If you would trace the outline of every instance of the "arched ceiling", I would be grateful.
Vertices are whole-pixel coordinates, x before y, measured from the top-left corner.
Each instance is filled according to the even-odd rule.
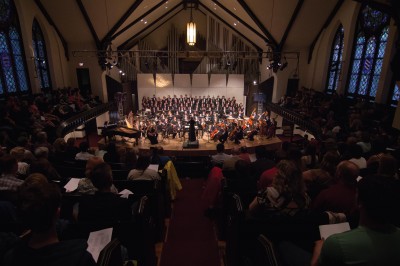
[[[264,50],[270,45],[282,51],[297,50],[310,47],[320,32],[344,0],[167,0],[66,0],[62,1],[46,0],[34,0],[42,11],[48,14],[47,18],[52,20],[60,35],[65,39],[66,43],[95,43],[99,50],[111,41],[114,47],[121,49],[129,49],[133,43],[150,34],[154,33],[158,27],[172,19],[180,21],[184,24],[189,20],[188,12],[185,8],[186,4],[195,3],[198,7],[193,12],[196,20],[196,13],[213,16],[218,20],[223,22],[239,35],[253,45]],[[354,0],[358,2],[371,2],[387,6],[391,5],[389,0]]]

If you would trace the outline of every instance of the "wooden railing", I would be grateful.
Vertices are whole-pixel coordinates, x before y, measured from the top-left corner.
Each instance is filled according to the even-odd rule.
[[[282,107],[277,104],[271,103],[267,103],[266,106],[267,110],[269,110],[281,116],[285,119],[297,125],[302,129],[309,132],[314,135],[314,136],[317,140],[321,140],[322,138],[322,131],[319,125],[316,123],[312,121],[308,120],[305,119],[304,116],[292,110]]]
[[[115,103],[116,102],[110,102],[112,103],[108,103],[102,104],[91,109],[87,111],[82,112],[60,123],[59,127],[57,129],[57,136],[59,137],[63,137],[67,134],[73,131],[78,127],[84,124],[100,115],[109,111],[114,107]]]

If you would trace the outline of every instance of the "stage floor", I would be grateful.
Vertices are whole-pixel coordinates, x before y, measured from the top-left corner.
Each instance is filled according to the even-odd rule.
[[[164,150],[164,154],[168,156],[204,156],[216,154],[216,146],[219,142],[210,141],[206,135],[202,138],[198,139],[199,143],[199,148],[184,148],[183,145],[187,139],[181,139],[177,138],[173,139],[159,139],[159,143],[155,145],[151,145],[149,139],[139,139],[139,144],[135,146],[135,140],[118,136],[114,136],[118,147],[122,147],[138,149],[138,151],[149,151],[151,147],[161,146]],[[259,136],[255,135],[254,141],[243,139],[240,144],[236,144],[232,141],[225,142],[225,149],[226,153],[232,153],[232,150],[243,146],[247,147],[248,153],[254,153],[254,147],[263,146],[270,150],[280,149],[282,141],[277,137],[273,137],[269,139],[263,136]],[[98,142],[98,148],[103,149],[106,144],[104,138]]]

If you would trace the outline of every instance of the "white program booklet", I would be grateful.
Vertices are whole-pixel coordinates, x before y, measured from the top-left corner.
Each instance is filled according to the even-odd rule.
[[[344,222],[346,223],[331,224],[325,225],[320,225],[319,228],[321,239],[326,239],[330,236],[334,234],[345,232],[350,230],[350,226],[348,222]]]
[[[129,196],[129,195],[133,194],[133,192],[127,189],[123,189],[125,190],[120,191],[118,194],[122,195],[119,197],[124,198],[128,198]]]
[[[158,172],[159,165],[157,164],[150,164],[148,167],[148,169],[151,169],[157,172]]]
[[[113,228],[109,228],[101,230],[92,232],[91,232],[87,241],[88,245],[87,251],[91,254],[96,263],[97,263],[100,253],[109,242],[111,241]]]
[[[76,190],[78,186],[78,184],[80,180],[79,178],[71,178],[69,181],[64,187],[66,190],[66,192],[71,192]]]

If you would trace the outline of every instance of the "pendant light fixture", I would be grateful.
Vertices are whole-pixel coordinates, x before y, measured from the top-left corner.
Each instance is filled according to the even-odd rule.
[[[193,46],[196,44],[196,25],[193,21],[192,12],[192,5],[190,8],[190,21],[191,22],[187,23],[187,41],[188,45]]]

